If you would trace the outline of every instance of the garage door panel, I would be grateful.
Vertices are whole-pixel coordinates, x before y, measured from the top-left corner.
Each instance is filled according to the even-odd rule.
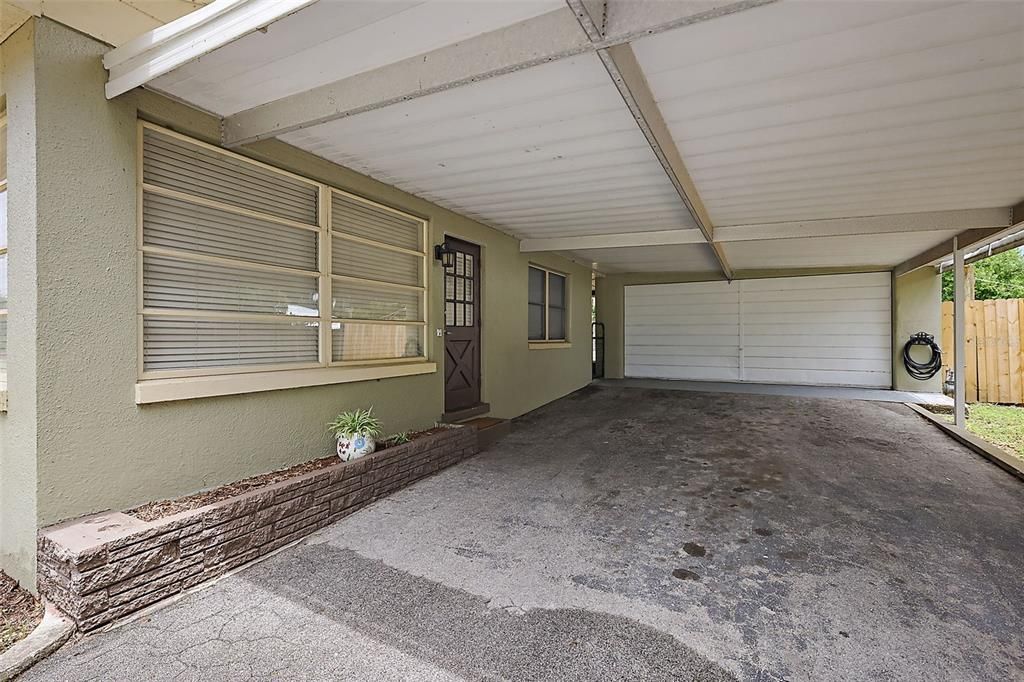
[[[675,334],[649,335],[638,337],[627,334],[625,339],[627,350],[655,345],[676,345],[681,347],[690,346],[717,346],[720,354],[734,353],[738,356],[738,334],[733,333],[729,334],[709,334],[697,336],[689,336],[682,338]]]
[[[776,306],[758,306],[757,308],[744,310],[743,317],[745,323],[759,323],[783,320],[790,322],[800,322],[814,319],[844,321],[867,321],[872,322],[886,319],[889,314],[889,306],[887,301],[878,301],[877,309],[871,310],[852,309],[846,306],[841,310],[836,310],[834,306],[808,304],[803,306],[804,310],[789,310],[785,311],[773,310],[766,311],[765,308],[772,308]]]
[[[721,368],[738,369],[738,357],[700,356],[656,355],[646,355],[644,356],[635,356],[633,360],[633,366],[641,367],[646,366],[669,366],[715,368]]]
[[[879,372],[886,373],[889,368],[890,359],[856,359],[843,357],[823,358],[783,358],[767,356],[752,356],[745,354],[744,369],[749,371],[759,369],[772,370],[779,369],[849,371]]]
[[[869,336],[884,334],[889,326],[887,322],[866,322],[862,323],[854,322],[797,322],[761,323],[744,323],[744,339],[755,338],[761,336],[781,335],[785,336],[792,335],[797,327],[801,335],[809,335],[814,337],[834,337],[841,338],[848,335]],[[836,338],[827,339],[821,338],[818,342],[831,343],[835,342]]]
[[[744,306],[744,315],[774,315],[790,313],[827,313],[836,312],[837,307],[834,301],[821,300],[813,301],[761,301],[756,307],[748,304]],[[842,303],[842,311],[853,312],[888,312],[890,308],[890,302],[887,297],[877,299],[867,299],[847,300]]]
[[[675,345],[663,344],[661,345],[641,345],[633,346],[631,356],[638,359],[656,355],[666,357],[672,356],[676,357],[697,358],[719,357],[723,356],[723,349],[721,345],[687,345],[679,344]],[[738,358],[739,353],[737,348],[735,353],[728,356]]]
[[[821,358],[846,358],[852,360],[878,360],[887,363],[891,362],[891,354],[888,346],[802,346],[804,347],[754,345],[747,343],[744,348],[744,355],[747,359],[754,358],[778,358],[782,359]]]
[[[690,337],[712,335],[733,335],[738,337],[739,331],[738,323],[728,324],[709,324],[701,322],[690,325],[669,325],[639,324],[632,327],[626,337],[641,340],[646,336],[685,336]]]
[[[684,310],[665,309],[660,311],[646,310],[635,312],[630,317],[636,326],[658,326],[663,325],[666,319],[679,319],[682,315],[688,319],[696,319],[706,324],[723,325],[730,325],[738,330],[739,315],[730,313],[694,313]]]
[[[625,368],[627,376],[638,378],[680,379],[704,381],[739,381],[739,367],[727,368],[721,368],[702,366],[656,365],[636,365],[627,363]]]
[[[879,388],[887,388],[891,385],[890,372],[834,371],[802,370],[774,370],[753,369],[746,371],[744,381],[748,382],[850,386],[857,386]]]
[[[876,336],[851,334],[831,337],[814,336],[798,333],[792,334],[765,335],[761,334],[747,334],[744,338],[744,348],[748,351],[755,350],[759,347],[787,348],[796,349],[854,345],[859,347],[880,348],[888,350],[889,345]]]
[[[625,290],[625,365],[627,377],[875,386],[891,385],[891,281],[888,272],[740,281],[629,286]]]

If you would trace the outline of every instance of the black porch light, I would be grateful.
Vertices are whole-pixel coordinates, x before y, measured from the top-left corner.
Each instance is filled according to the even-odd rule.
[[[441,262],[442,266],[446,268],[450,268],[454,266],[455,255],[453,250],[449,248],[448,243],[436,244],[434,250],[435,259]]]

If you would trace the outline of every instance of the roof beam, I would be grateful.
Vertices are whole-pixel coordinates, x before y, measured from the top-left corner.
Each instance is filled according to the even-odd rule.
[[[1006,208],[990,208],[862,217],[722,226],[715,227],[714,234],[716,241],[723,243],[758,240],[781,239],[819,238],[949,230],[964,230],[978,228],[996,228],[1003,229],[1007,226],[1008,212]],[[645,246],[656,246],[706,243],[700,230],[681,228],[670,230],[523,239],[520,243],[520,252],[529,252]]]
[[[733,272],[727,261],[722,247],[714,241],[713,224],[679,152],[631,46],[627,42],[609,47],[598,47],[597,53],[663,169],[712,251],[726,279],[733,280]],[[592,5],[585,5],[583,0],[566,0],[591,43],[597,48],[603,38],[604,17],[595,21]]]
[[[997,227],[1002,228],[1007,225],[1007,210],[1002,208],[989,208],[915,213],[771,223],[722,226],[715,227],[715,239],[722,242],[748,241],[753,240],[849,236],[945,230],[964,230],[976,228]]]
[[[110,74],[105,89],[107,98],[111,99],[179,67],[308,6],[317,0],[218,0],[140,36],[106,53],[102,62]]]
[[[633,0],[616,0],[609,5],[617,19],[604,36],[604,3],[600,0],[579,0],[589,11],[600,12],[597,43],[582,32],[573,11],[567,7],[379,68],[330,83],[240,112],[224,118],[222,143],[230,147],[278,136],[295,131],[565,58],[624,43],[641,35],[650,35],[777,0],[739,0],[710,7],[707,1],[677,0],[657,0],[656,6],[632,8]]]
[[[520,252],[562,251],[566,250],[648,246],[657,246],[687,244],[703,244],[707,242],[700,231],[695,229],[671,230],[563,237],[543,238],[528,238],[520,241]]]

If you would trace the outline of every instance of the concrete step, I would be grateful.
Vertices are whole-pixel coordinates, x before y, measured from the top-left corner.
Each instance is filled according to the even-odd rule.
[[[511,421],[507,419],[502,419],[490,417],[478,417],[461,423],[468,426],[474,426],[478,432],[478,442],[481,451],[486,449],[493,445],[506,436],[511,432]]]
[[[490,410],[490,405],[487,403],[480,403],[471,407],[452,412],[447,412],[442,415],[441,421],[445,423],[461,423],[465,422],[471,418],[487,414]]]

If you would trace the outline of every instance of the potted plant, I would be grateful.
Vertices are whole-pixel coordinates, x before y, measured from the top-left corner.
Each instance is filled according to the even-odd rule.
[[[372,408],[364,410],[356,410],[339,414],[329,425],[329,429],[337,439],[337,453],[343,461],[349,461],[374,452],[376,448],[376,440],[382,433],[381,421],[373,415]]]

